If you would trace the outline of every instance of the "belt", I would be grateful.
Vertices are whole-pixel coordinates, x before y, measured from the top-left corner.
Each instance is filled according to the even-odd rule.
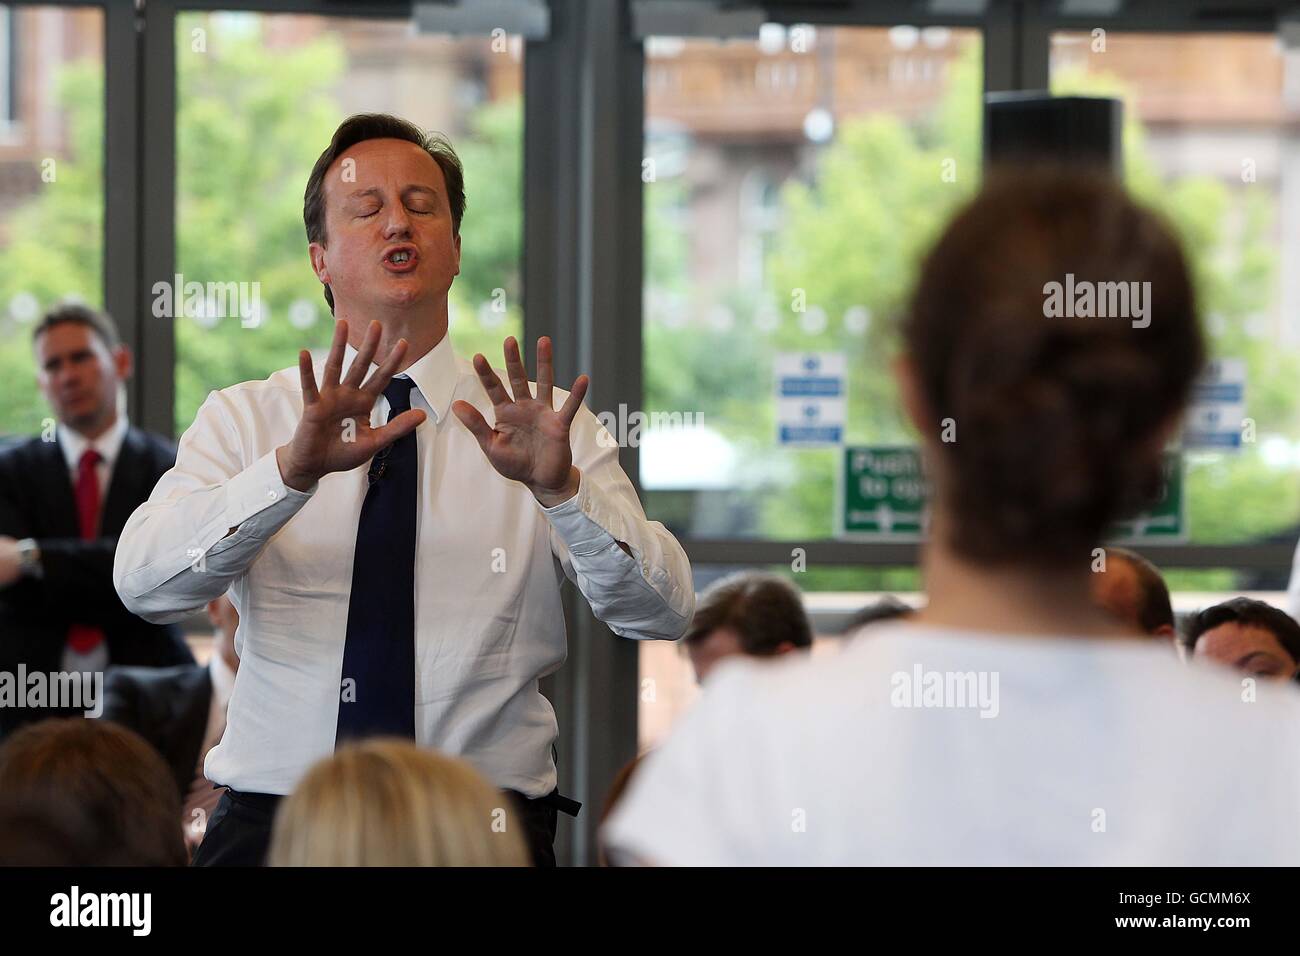
[[[273,815],[283,795],[236,791],[231,788],[226,788],[226,793],[233,802]],[[553,808],[575,818],[581,809],[582,803],[560,794],[558,788],[541,797],[531,798],[519,793],[521,798]]]

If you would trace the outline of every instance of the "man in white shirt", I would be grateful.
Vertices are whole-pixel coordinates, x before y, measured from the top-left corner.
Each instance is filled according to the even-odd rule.
[[[580,376],[571,393],[554,389],[549,339],[538,342],[538,382],[530,384],[513,337],[505,346],[509,393],[481,355],[471,365],[455,355],[447,338],[447,294],[459,266],[464,190],[459,161],[449,145],[394,117],[365,114],[345,120],[312,171],[304,207],[312,264],[338,320],[330,352],[323,362],[302,351],[298,367],[212,393],[181,440],[177,464],[124,529],[113,576],[126,605],[150,620],[176,620],[227,589],[240,614],[238,671],[224,737],[205,763],[208,777],[228,787],[194,863],[256,863],[264,857],[276,801],[339,742],[373,733],[396,734],[465,758],[508,793],[538,862],[554,862],[556,718],[537,681],[561,667],[567,648],[559,588],[562,572],[574,580],[599,618],[621,637],[677,640],[691,619],[694,597],[689,565],[679,544],[660,524],[648,521],[618,460],[616,444],[581,403],[588,381]]]

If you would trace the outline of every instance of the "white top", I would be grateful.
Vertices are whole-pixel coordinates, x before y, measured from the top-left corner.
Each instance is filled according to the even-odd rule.
[[[777,662],[727,661],[718,667],[664,746],[647,757],[601,835],[613,861],[679,865],[1294,865],[1300,861],[1300,694],[1292,685],[1257,682],[1211,665],[1186,666],[1164,648],[1137,641],[995,636],[894,622],[866,628],[839,653]]]
[[[496,473],[469,431],[448,411],[454,399],[466,399],[493,423],[492,407],[470,364],[456,356],[446,338],[405,372],[416,384],[411,403],[429,416],[417,429],[419,496],[415,602],[417,742],[468,759],[496,785],[536,797],[554,789],[556,776],[550,748],[558,732],[554,713],[537,681],[559,668],[567,653],[560,587],[564,573],[574,580],[597,616],[621,637],[676,640],[684,631],[695,606],[689,564],[679,544],[661,524],[648,521],[618,460],[616,444],[588,409],[581,409],[570,430],[575,464],[583,474],[578,495],[545,510],[525,487]],[[241,618],[236,640],[240,661],[223,738],[205,763],[208,778],[239,790],[285,795],[313,762],[333,752],[356,536],[369,465],[327,475],[307,494],[283,485],[274,450],[291,439],[303,408],[297,367],[210,394],[179,443],[177,462],[123,529],[115,559],[114,583],[128,610],[157,623],[176,621],[228,590]],[[371,424],[387,421],[387,400],[378,398]],[[317,382],[323,375],[324,356],[316,359]],[[556,388],[557,408],[568,395]],[[357,354],[348,346],[345,369]]]

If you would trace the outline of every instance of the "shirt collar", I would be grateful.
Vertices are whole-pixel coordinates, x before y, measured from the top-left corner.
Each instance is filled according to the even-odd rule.
[[[448,335],[444,335],[437,345],[399,375],[405,375],[413,381],[435,416],[435,422],[440,423],[446,416],[456,388],[459,373],[455,354]],[[358,352],[349,344],[345,349],[343,372],[345,376]],[[372,361],[370,372],[377,368],[377,364]]]
[[[57,437],[69,469],[75,471],[78,467],[83,453],[90,448],[94,448],[100,455],[104,463],[111,469],[119,452],[129,426],[129,422],[125,414],[119,413],[113,426],[91,443],[84,436],[60,422],[57,428]]]

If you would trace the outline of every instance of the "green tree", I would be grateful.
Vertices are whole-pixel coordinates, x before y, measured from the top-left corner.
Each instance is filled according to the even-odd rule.
[[[337,37],[326,33],[298,46],[267,48],[260,30],[207,14],[182,14],[177,28],[177,267],[185,283],[258,283],[262,322],[235,315],[209,320],[146,313],[146,324],[174,322],[177,355],[174,417],[177,434],[187,428],[208,392],[293,365],[298,349],[325,347],[330,335],[329,311],[310,266],[302,218],[302,195],[309,171],[343,115],[335,96],[347,68],[345,52]],[[9,245],[0,250],[0,307],[26,292],[43,308],[70,295],[102,305],[102,65],[89,61],[64,70],[58,97],[72,133],[68,156],[58,161],[56,182],[47,185],[9,217]],[[462,228],[463,270],[451,293],[451,337],[459,351],[483,351],[499,362],[501,339],[520,330],[519,286],[521,110],[517,99],[487,106],[472,117],[468,134],[456,144],[465,162],[469,207]],[[20,323],[5,315],[0,352],[0,431],[34,433],[48,411],[31,386],[33,368],[29,344]],[[207,42],[197,50],[190,41],[200,27]],[[505,309],[500,313],[490,307],[495,297]]]

